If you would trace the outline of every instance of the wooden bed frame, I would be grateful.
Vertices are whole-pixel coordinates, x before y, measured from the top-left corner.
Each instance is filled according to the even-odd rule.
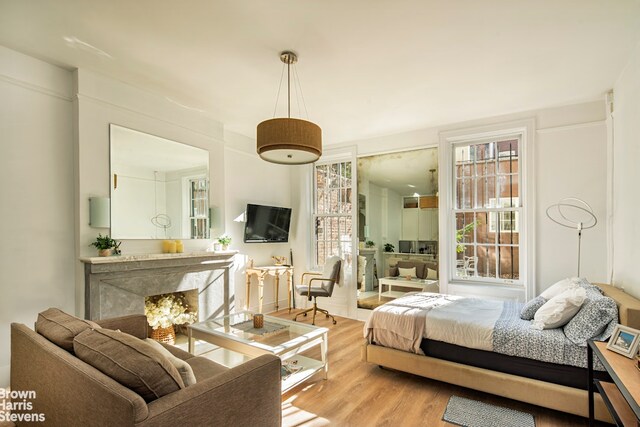
[[[588,418],[588,392],[584,390],[466,365],[371,344],[365,341],[362,351],[362,360],[385,367],[504,397]],[[640,330],[640,300],[637,299],[610,285],[597,284],[603,291],[605,295],[615,300],[619,308],[620,323]],[[612,423],[610,415],[599,395],[595,395],[595,419]]]

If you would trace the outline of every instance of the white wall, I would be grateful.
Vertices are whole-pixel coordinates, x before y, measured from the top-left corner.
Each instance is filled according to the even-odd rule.
[[[640,298],[640,280],[637,267],[640,263],[640,223],[638,216],[640,209],[640,192],[639,188],[640,178],[640,45],[638,45],[627,66],[614,86],[613,151],[614,172],[613,177],[613,283],[624,288],[628,292],[636,297]]]
[[[74,308],[74,220],[72,102],[72,77],[70,72],[0,46],[0,167],[0,233],[3,242],[0,246],[0,282],[2,289],[0,300],[0,388],[9,385],[10,344],[10,322],[17,322],[32,326],[36,319],[37,313],[53,306],[72,312]]]
[[[233,271],[235,294],[233,304],[236,309],[243,309],[246,301],[246,290],[245,269],[249,260],[253,260],[254,266],[273,265],[272,256],[284,256],[289,257],[290,243],[244,243],[244,225],[243,218],[247,203],[271,206],[291,207],[290,176],[291,167],[267,162],[259,158],[256,152],[256,144],[255,140],[230,132],[225,132],[225,185],[226,231],[232,238],[231,248],[239,251],[235,258],[235,263]],[[275,307],[275,290],[273,277],[265,278],[264,289],[263,312],[272,311]],[[258,294],[257,279],[253,275],[252,280],[249,309],[258,310]],[[285,277],[279,282],[279,305],[281,309],[287,306],[287,289]],[[292,210],[292,230],[298,216],[306,213],[295,207]],[[290,242],[293,237],[290,233]]]

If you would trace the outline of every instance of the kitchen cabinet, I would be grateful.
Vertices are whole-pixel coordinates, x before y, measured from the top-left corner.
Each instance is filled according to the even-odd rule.
[[[419,232],[419,208],[404,208],[402,214],[402,236],[401,240],[417,240]]]
[[[418,240],[434,241],[438,240],[438,208],[427,208],[425,209],[419,209],[418,220]]]

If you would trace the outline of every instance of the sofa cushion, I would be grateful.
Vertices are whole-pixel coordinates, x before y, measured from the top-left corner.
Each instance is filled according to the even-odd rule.
[[[416,267],[416,276],[421,279],[425,279],[426,275],[426,264],[422,262],[416,261],[410,261],[402,260],[397,263],[396,267],[401,268],[411,268]]]
[[[90,329],[99,329],[100,326],[91,321],[78,318],[62,311],[56,308],[50,308],[38,314],[35,326],[36,331],[50,341],[62,348],[72,353],[74,352],[73,343],[74,337],[85,330]]]
[[[149,402],[185,387],[178,371],[165,357],[147,343],[126,333],[105,329],[88,329],[76,336],[73,343],[77,357],[141,396],[145,401]]]
[[[437,270],[432,269],[427,267],[427,270],[426,279],[431,280],[438,280]]]
[[[214,362],[204,357],[196,356],[185,361],[190,365],[193,370],[195,377],[197,381],[201,381],[208,378],[216,376],[229,370],[229,368]]]
[[[398,267],[398,275],[402,277],[407,277],[415,278],[417,277],[416,272],[416,267],[406,268]]]
[[[172,365],[177,369],[184,383],[185,387],[187,387],[196,383],[196,378],[193,371],[191,367],[186,361],[175,356],[159,342],[154,340],[150,338],[145,339],[145,341],[160,353],[167,358]]]

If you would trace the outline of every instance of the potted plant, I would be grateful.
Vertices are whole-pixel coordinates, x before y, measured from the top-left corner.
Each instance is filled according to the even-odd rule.
[[[158,295],[146,298],[145,303],[145,314],[147,317],[148,323],[152,328],[151,338],[169,344],[175,344],[175,332],[174,325],[191,324],[197,320],[197,313],[190,310],[183,293],[172,293],[170,294]]]
[[[228,248],[232,240],[231,237],[225,234],[217,238],[218,243],[222,245],[222,250],[226,251]]]
[[[98,251],[99,256],[103,257],[120,254],[120,250],[119,248],[122,242],[118,242],[110,237],[109,235],[103,236],[99,234],[95,241],[89,245],[94,246]]]
[[[385,243],[383,248],[384,252],[394,252],[395,248],[394,245],[389,243]]]
[[[371,248],[375,247],[375,242],[371,241],[372,240],[367,240],[365,243],[366,248]]]

